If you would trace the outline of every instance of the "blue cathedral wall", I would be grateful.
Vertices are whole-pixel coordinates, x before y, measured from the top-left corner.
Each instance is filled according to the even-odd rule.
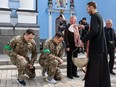
[[[38,0],[38,24],[40,27],[40,39],[47,39],[49,35],[48,30],[49,30],[48,27],[48,10],[47,12],[48,4],[48,0]],[[113,26],[115,30],[116,28],[116,0],[93,0],[93,1],[97,2],[97,6],[98,10],[102,16],[104,20],[105,20],[109,18],[111,18],[113,21]],[[86,6],[87,2],[92,1],[92,0],[74,0],[75,4],[75,6],[76,14],[75,14],[77,17],[77,22],[83,18],[84,17],[86,17],[88,22],[90,21],[90,17],[86,10]],[[52,33],[53,31],[52,35],[56,34],[55,33],[55,20],[59,15],[59,13],[53,13],[52,16],[53,17],[52,20]],[[15,5],[13,2],[9,2],[9,7],[13,8],[17,8],[21,5],[18,4],[20,3],[15,1]],[[64,15],[67,20],[69,20],[70,14],[65,13]],[[66,0],[68,1],[68,5],[67,9],[69,10],[69,1],[71,0]],[[53,2],[54,4],[56,0],[53,0]],[[53,7],[54,9],[54,6]]]
[[[43,39],[48,37],[48,15],[47,10],[48,6],[47,8],[48,1],[46,0],[38,0],[38,13],[39,11],[38,16],[38,21],[40,28],[40,38],[42,38]]]
[[[98,10],[102,16],[105,21],[107,19],[110,18],[113,20],[113,26],[116,30],[116,8],[115,10],[116,4],[116,0],[92,0],[94,1],[98,4],[97,5]],[[38,0],[38,9],[39,13],[38,17],[38,21],[40,28],[40,38],[43,39],[47,39],[49,34],[48,33],[48,14],[47,10],[48,6],[47,7],[48,1],[49,0]],[[90,17],[86,10],[86,6],[87,2],[92,1],[90,0],[74,0],[75,2],[75,9],[77,13],[76,12],[77,20],[78,21],[80,20],[84,17],[86,17],[88,22],[90,21]],[[53,13],[52,20],[53,21],[52,24],[53,24],[52,28],[53,36],[55,32],[55,20],[59,15],[59,13]],[[70,14],[64,14],[65,18],[68,20],[69,20]],[[68,1],[68,6],[69,4],[69,0]],[[55,0],[53,0],[54,3]],[[68,8],[69,10],[69,5]]]
[[[48,10],[47,12],[48,6],[48,1],[46,0],[47,1],[42,0],[40,1],[38,1],[38,9],[39,13],[38,17],[38,21],[40,28],[40,38],[43,39],[47,39],[49,35],[48,32],[49,29],[47,28],[49,27],[48,24],[49,24],[48,21],[49,21],[48,18]],[[52,22],[53,20],[52,25],[53,25],[52,28],[52,33],[53,31],[52,35],[56,34],[55,33],[55,21],[56,19],[59,15],[59,13],[53,13],[52,16]],[[66,19],[70,17],[70,14],[64,14],[64,15]],[[69,6],[66,8],[69,9]],[[52,7],[55,8],[55,6]],[[52,0],[54,1],[55,1],[56,0]],[[52,2],[54,3],[56,2]],[[43,7],[43,5],[44,5],[44,6]]]

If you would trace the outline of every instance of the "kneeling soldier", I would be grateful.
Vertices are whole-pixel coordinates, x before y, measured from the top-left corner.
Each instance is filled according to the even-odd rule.
[[[63,40],[63,34],[59,32],[57,32],[55,36],[50,40],[46,40],[43,45],[43,50],[40,56],[39,61],[40,65],[44,68],[43,69],[47,71],[48,76],[46,80],[48,82],[52,84],[54,84],[58,82],[55,80],[61,80],[61,77],[60,66],[63,62],[62,57],[64,49],[63,46],[62,42]],[[44,76],[44,73],[43,74]]]
[[[33,66],[35,61],[37,58],[37,51],[36,44],[34,40],[35,34],[34,36],[34,31],[32,29],[28,29],[23,35],[16,36],[10,40],[10,42],[4,47],[4,51],[10,58],[11,62],[15,65],[16,65],[16,66],[18,70],[18,77],[17,82],[22,85],[25,86],[26,84],[24,80],[23,75],[26,74],[30,77],[28,78],[34,78],[36,74],[35,73],[35,67]],[[31,60],[28,56],[28,53],[31,52],[32,52]]]

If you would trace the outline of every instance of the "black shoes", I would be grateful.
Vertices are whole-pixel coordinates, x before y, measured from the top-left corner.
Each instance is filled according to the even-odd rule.
[[[115,75],[116,75],[116,73],[115,73],[112,71],[110,71],[110,74]]]
[[[70,79],[73,79],[73,76],[66,76]]]
[[[79,75],[73,75],[74,77],[79,78]]]
[[[21,85],[26,86],[26,84],[24,80],[21,80],[17,79],[17,82]]]
[[[73,77],[79,78],[79,76],[78,75],[75,75],[71,76],[67,76],[68,78],[73,79]]]

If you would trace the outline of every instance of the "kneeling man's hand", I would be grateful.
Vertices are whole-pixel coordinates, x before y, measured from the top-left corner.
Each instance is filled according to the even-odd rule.
[[[63,61],[60,57],[59,60],[58,60],[60,64],[63,64]]]

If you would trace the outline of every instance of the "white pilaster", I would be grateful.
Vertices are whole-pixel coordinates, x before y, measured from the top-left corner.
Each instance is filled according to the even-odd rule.
[[[52,12],[49,12],[48,16],[49,14],[49,20],[48,18],[49,22],[48,21],[49,24],[49,39],[53,38],[52,37]]]
[[[8,5],[8,1],[10,0],[0,0],[0,8],[9,8]]]
[[[37,17],[38,13],[30,12],[19,12],[21,11],[17,12],[18,16],[18,23],[27,23],[36,24]]]
[[[10,23],[10,17],[11,11],[1,11],[0,9],[0,22],[5,23]]]
[[[35,10],[35,8],[36,0],[20,0],[20,8],[18,9],[25,10]]]

